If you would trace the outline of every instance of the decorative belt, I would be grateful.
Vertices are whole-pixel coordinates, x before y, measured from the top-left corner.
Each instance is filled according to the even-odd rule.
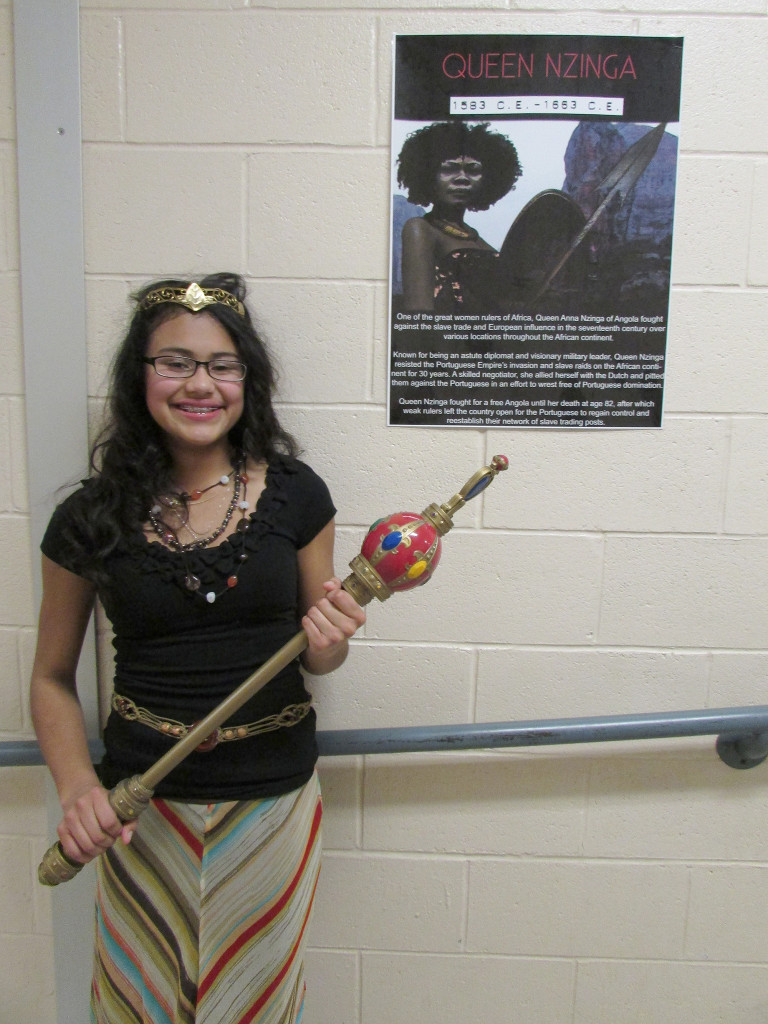
[[[309,712],[312,704],[311,700],[306,702],[288,705],[279,712],[260,719],[253,722],[218,728],[206,738],[196,749],[200,751],[207,751],[212,749],[220,742],[240,740],[263,733],[293,726],[303,720]],[[132,699],[113,692],[110,706],[123,718],[128,721],[137,721],[176,740],[185,737],[194,726],[176,720],[163,718],[136,704]]]

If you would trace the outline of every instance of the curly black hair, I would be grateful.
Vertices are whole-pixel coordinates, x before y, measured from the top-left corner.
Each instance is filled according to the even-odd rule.
[[[172,463],[163,432],[148,411],[145,395],[146,365],[142,362],[153,330],[160,324],[187,311],[177,303],[163,302],[142,310],[141,302],[150,292],[162,288],[188,288],[190,280],[166,279],[148,284],[132,296],[136,306],[126,334],[113,360],[107,406],[106,422],[91,449],[87,502],[77,503],[78,515],[71,538],[82,560],[81,575],[104,583],[103,560],[115,549],[121,539],[143,526],[149,509],[158,496],[173,490]],[[224,303],[210,304],[194,315],[214,317],[226,330],[246,368],[243,414],[228,435],[232,447],[257,461],[282,455],[297,456],[298,448],[294,438],[281,427],[272,404],[277,376],[266,346],[255,329],[245,303],[246,291],[244,280],[235,273],[218,273],[197,279],[202,289],[224,289],[244,304],[244,315]]]
[[[490,130],[488,123],[472,124],[460,121],[433,123],[410,134],[402,146],[397,163],[399,185],[407,190],[409,203],[426,206],[433,203],[438,169],[445,160],[461,156],[469,156],[479,161],[483,169],[481,190],[469,210],[486,210],[511,190],[522,172],[516,148],[506,136]]]

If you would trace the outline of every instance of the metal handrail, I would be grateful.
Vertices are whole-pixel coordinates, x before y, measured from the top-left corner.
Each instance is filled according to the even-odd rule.
[[[510,748],[649,739],[676,738],[712,735],[717,736],[716,751],[723,762],[733,768],[744,769],[755,767],[768,757],[768,705],[607,716],[471,724],[320,731],[317,737],[320,756],[335,756]],[[35,740],[0,742],[0,767],[42,765],[44,760]],[[97,761],[103,752],[101,741],[90,744],[92,757]]]

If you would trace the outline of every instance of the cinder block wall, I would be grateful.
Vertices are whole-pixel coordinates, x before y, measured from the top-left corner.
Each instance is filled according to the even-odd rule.
[[[235,268],[250,279],[252,304],[283,368],[282,411],[313,465],[328,479],[339,509],[339,571],[344,572],[369,523],[383,514],[443,500],[496,451],[509,454],[511,470],[458,518],[430,587],[370,609],[368,626],[339,673],[313,682],[322,728],[523,719],[764,703],[768,664],[768,389],[768,249],[768,126],[764,81],[768,21],[764,0],[681,0],[673,14],[661,0],[594,1],[585,11],[568,2],[311,0],[242,6],[226,0],[88,0],[81,4],[83,146],[90,394],[97,413],[109,354],[126,317],[128,291],[154,276]],[[768,1018],[768,765],[743,773],[724,767],[708,739],[457,755],[334,759],[321,764],[326,803],[325,862],[312,932],[307,1024],[467,1024],[726,1024]],[[685,35],[683,106],[664,429],[659,431],[589,432],[400,429],[384,426],[391,36],[451,32]],[[0,539],[0,739],[30,737],[26,688],[34,633],[26,507],[10,0],[0,0]],[[41,769],[7,769],[0,773],[0,957],[13,968],[0,978],[0,1018],[19,1024],[51,1024],[55,1020],[48,898],[32,880],[46,830]]]

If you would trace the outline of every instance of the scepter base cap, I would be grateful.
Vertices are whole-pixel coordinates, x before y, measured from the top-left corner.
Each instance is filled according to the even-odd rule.
[[[72,861],[65,855],[59,843],[55,843],[45,853],[38,867],[38,881],[43,885],[52,887],[72,879],[82,870],[84,864]]]

